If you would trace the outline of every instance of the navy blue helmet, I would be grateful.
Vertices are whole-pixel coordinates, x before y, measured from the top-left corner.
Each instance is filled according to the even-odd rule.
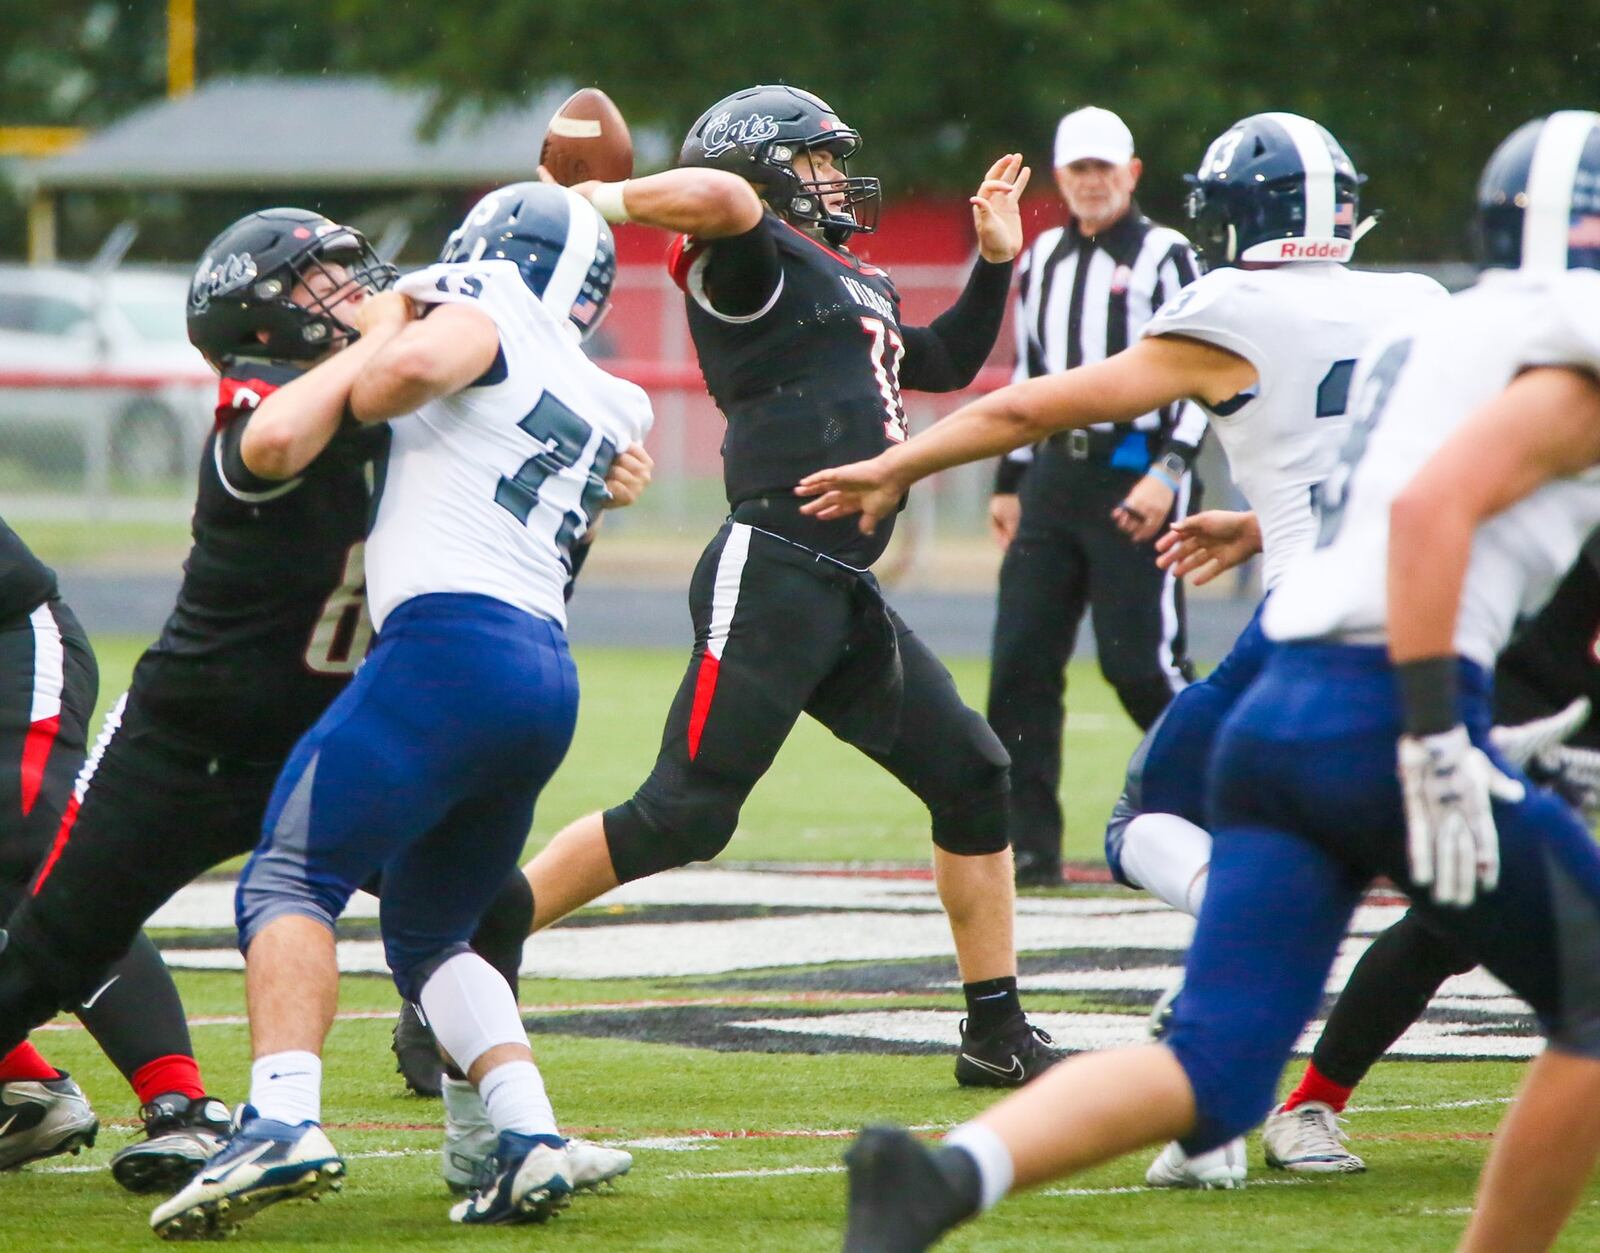
[[[798,226],[820,231],[829,242],[840,245],[853,234],[875,231],[882,197],[878,178],[848,175],[845,162],[860,148],[860,133],[845,124],[827,103],[808,91],[781,84],[756,86],[733,93],[712,105],[691,127],[680,152],[679,165],[722,169],[749,180],[778,215]],[[842,176],[831,180],[802,179],[793,167],[794,158],[803,151],[830,151]],[[841,193],[844,201],[831,211],[823,200]]]
[[[1335,138],[1319,124],[1293,113],[1273,112],[1251,115],[1237,122],[1210,145],[1196,175],[1185,175],[1190,191],[1188,206],[1196,249],[1210,268],[1242,262],[1349,261],[1356,242],[1372,223],[1357,224],[1360,184],[1365,181]]]
[[[585,197],[558,185],[529,181],[509,185],[487,193],[446,240],[438,260],[447,263],[505,260],[516,262],[525,284],[555,318],[570,320],[582,339],[592,333],[606,313],[616,275],[616,251],[610,227]]]
[[[1477,230],[1479,251],[1486,264],[1499,267],[1553,269],[1600,268],[1600,113],[1570,109],[1524,123],[1499,145],[1482,172],[1477,195]]]

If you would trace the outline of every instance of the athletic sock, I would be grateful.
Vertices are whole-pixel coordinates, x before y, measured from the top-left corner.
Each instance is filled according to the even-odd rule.
[[[942,1142],[948,1148],[961,1150],[969,1156],[976,1165],[981,1192],[978,1204],[979,1209],[985,1211],[997,1204],[1010,1190],[1014,1177],[1014,1164],[1009,1149],[992,1130],[981,1124],[970,1121],[955,1128]]]
[[[988,1035],[1022,1013],[1016,976],[1010,976],[962,984],[967,1008],[967,1033],[976,1036]]]
[[[320,1090],[322,1062],[319,1056],[308,1051],[292,1050],[262,1056],[254,1061],[251,1074],[250,1103],[259,1117],[294,1125],[304,1122],[320,1122]]]
[[[1306,1102],[1317,1102],[1328,1105],[1334,1112],[1342,1112],[1354,1089],[1336,1083],[1322,1074],[1314,1064],[1308,1064],[1306,1071],[1297,1087],[1284,1102],[1282,1110],[1287,1112]]]
[[[24,1041],[3,1058],[0,1058],[0,1082],[39,1080],[54,1080],[63,1073],[46,1061],[29,1041]]]
[[[159,1096],[176,1093],[192,1100],[198,1100],[206,1095],[197,1062],[191,1055],[173,1054],[155,1059],[138,1068],[130,1078],[130,1082],[141,1105],[148,1105]]]
[[[497,1132],[514,1132],[518,1134],[551,1137],[559,1142],[561,1138],[540,1072],[532,1061],[511,1061],[492,1068],[478,1084],[478,1092]]]
[[[1144,813],[1131,820],[1124,833],[1121,855],[1122,870],[1129,879],[1181,912],[1197,916],[1204,897],[1212,848],[1211,837],[1203,828],[1175,814]]]

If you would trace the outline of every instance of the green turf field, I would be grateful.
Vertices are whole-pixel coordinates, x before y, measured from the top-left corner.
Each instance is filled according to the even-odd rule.
[[[550,1227],[465,1233],[444,1221],[449,1199],[436,1175],[439,1105],[406,1095],[392,1069],[389,1017],[352,1017],[337,1024],[329,1042],[324,1115],[332,1137],[350,1159],[346,1190],[320,1205],[286,1204],[260,1215],[237,1239],[247,1246],[332,1249],[462,1248],[819,1250],[838,1247],[844,1193],[838,1158],[849,1134],[867,1120],[890,1119],[932,1129],[967,1118],[990,1099],[953,1086],[949,1053],[723,1051],[581,1033],[534,1035],[534,1044],[564,1126],[594,1138],[634,1144],[635,1170],[611,1193],[580,1198]],[[1309,1183],[1264,1170],[1252,1138],[1252,1186],[1240,1193],[1166,1194],[1141,1189],[1146,1153],[1009,1203],[947,1245],[953,1249],[1449,1249],[1461,1229],[1489,1136],[1522,1070],[1516,1062],[1382,1063],[1360,1095],[1350,1128],[1368,1174]],[[918,806],[864,760],[805,726],[749,804],[730,859],[921,862],[928,850]],[[151,1202],[118,1191],[103,1165],[133,1134],[128,1090],[80,1029],[40,1032],[40,1048],[81,1079],[106,1123],[96,1149],[0,1177],[0,1249],[154,1247],[145,1223]],[[648,767],[680,659],[668,653],[586,653],[579,658],[586,693],[578,740],[537,821],[536,843],[577,813],[624,797]],[[792,1012],[802,997],[747,971],[739,975],[523,981],[529,1023],[587,1005],[737,1002],[747,1012]],[[1073,856],[1090,859],[1134,736],[1096,676],[1080,667],[1073,672],[1075,706],[1099,716],[1092,730],[1069,736],[1068,787]],[[241,979],[235,972],[180,972],[198,1053],[214,1092],[241,1100],[249,1077]],[[916,981],[917,992],[804,993],[804,1012],[959,1008],[958,993]],[[343,982],[341,1012],[392,1014],[397,997],[385,978],[349,975]],[[1034,1011],[1095,1010],[1134,1014],[1137,1007],[1083,993],[1030,995]],[[108,699],[120,690],[138,647],[131,641],[99,640]],[[1563,1248],[1600,1247],[1600,1190],[1578,1213]],[[981,693],[981,666],[961,665],[956,674],[970,699]],[[821,989],[870,972],[835,967],[814,974]],[[623,908],[602,904],[589,911],[591,923]]]
[[[926,861],[930,849],[926,810],[888,774],[805,718],[751,798],[727,856],[745,860],[828,861]],[[686,655],[674,650],[577,650],[582,691],[578,732],[565,764],[543,796],[535,824],[532,847],[538,847],[573,817],[623,801],[649,773],[659,742],[662,720],[682,673]],[[1139,735],[1092,664],[1074,664],[1071,671],[1063,791],[1069,837],[1065,855],[1082,861],[1101,858],[1104,819],[1121,788],[1124,767]],[[111,636],[95,640],[101,664],[101,705],[109,705],[125,687],[135,659],[147,641]],[[951,667],[967,701],[982,708],[987,667],[981,661],[957,659]]]

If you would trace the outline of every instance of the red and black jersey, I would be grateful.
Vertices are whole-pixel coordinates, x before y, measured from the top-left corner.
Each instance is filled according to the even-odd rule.
[[[862,536],[853,517],[822,523],[799,513],[793,487],[811,471],[874,456],[907,434],[900,386],[948,391],[969,383],[994,343],[1003,314],[1011,266],[981,263],[959,307],[927,329],[901,326],[899,294],[885,272],[824,244],[770,213],[746,235],[706,242],[681,237],[669,252],[669,268],[685,295],[689,325],[707,388],[728,421],[723,447],[725,489],[735,520],[763,528],[853,566],[864,567],[880,556],[893,527],[882,524],[874,536]]]
[[[240,363],[222,378],[216,424],[203,449],[190,551],[177,601],[158,641],[140,658],[130,698],[179,738],[208,753],[248,760],[281,758],[341,690],[367,650],[372,628],[365,609],[364,541],[388,443],[388,427],[361,428],[349,423],[298,477],[285,481],[262,480],[245,468],[238,448],[251,412],[266,396],[299,373],[291,366]]]
[[[57,595],[57,580],[54,571],[35,556],[25,543],[4,521],[0,519],[0,622],[26,616],[41,604]]]

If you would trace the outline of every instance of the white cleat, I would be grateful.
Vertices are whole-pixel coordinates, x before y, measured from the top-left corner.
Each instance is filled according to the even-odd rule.
[[[566,1144],[570,1167],[570,1182],[575,1191],[598,1190],[601,1185],[611,1182],[630,1171],[633,1163],[633,1156],[627,1151],[575,1138],[568,1138]]]
[[[1188,1156],[1176,1142],[1169,1143],[1146,1171],[1146,1183],[1152,1187],[1210,1190],[1228,1190],[1244,1188],[1246,1182],[1247,1166],[1244,1140],[1239,1138],[1211,1151],[1192,1157]]]
[[[445,1137],[441,1152],[441,1173],[452,1192],[463,1193],[487,1183],[495,1171],[491,1160],[496,1150],[498,1138],[481,1098],[471,1082],[444,1077],[441,1089],[445,1108]],[[634,1161],[629,1152],[570,1137],[566,1142],[568,1158],[567,1178],[573,1191],[593,1190],[628,1173]]]
[[[1266,1164],[1272,1168],[1304,1173],[1358,1173],[1366,1170],[1365,1161],[1344,1147],[1348,1137],[1340,1126],[1341,1120],[1331,1107],[1322,1102],[1308,1101],[1286,1111],[1280,1108],[1270,1114],[1263,1125],[1262,1138]]]
[[[506,1131],[497,1139],[492,1178],[450,1209],[451,1222],[476,1225],[499,1225],[546,1221],[568,1204],[572,1189],[567,1151],[555,1137],[531,1136]]]
[[[0,1170],[9,1170],[30,1162],[61,1154],[74,1154],[94,1144],[99,1124],[81,1088],[64,1072],[49,1080],[13,1080],[0,1083]]]
[[[248,1105],[241,1111],[241,1124],[229,1143],[178,1193],[151,1212],[151,1229],[167,1240],[216,1239],[230,1234],[240,1223],[265,1206],[291,1198],[319,1199],[325,1192],[338,1190],[343,1183],[344,1163],[319,1125],[308,1122],[292,1125],[259,1118]]]

